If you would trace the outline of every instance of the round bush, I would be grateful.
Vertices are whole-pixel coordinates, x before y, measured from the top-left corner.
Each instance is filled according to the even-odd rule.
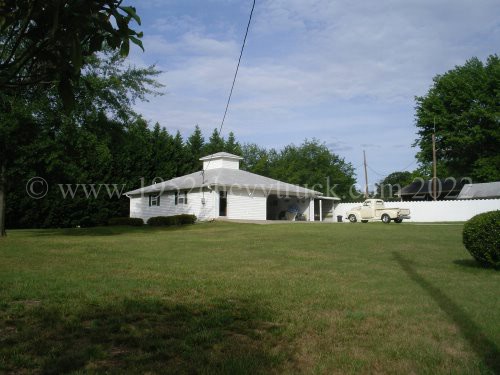
[[[463,231],[463,243],[466,248],[477,261],[483,265],[492,266],[496,268],[500,268],[500,210],[483,213],[475,216],[465,223]]]

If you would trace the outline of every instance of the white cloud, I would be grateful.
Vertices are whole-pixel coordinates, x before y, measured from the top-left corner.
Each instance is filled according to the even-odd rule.
[[[278,146],[316,136],[331,145],[355,164],[359,161],[362,145],[372,145],[370,158],[376,170],[390,170],[412,162],[415,150],[410,147],[415,137],[413,123],[414,95],[423,95],[432,83],[432,77],[449,69],[473,56],[483,58],[498,51],[500,43],[500,2],[491,0],[412,0],[359,1],[301,0],[258,0],[226,125],[227,131],[232,130],[244,141],[255,141],[267,146]],[[230,9],[237,9],[238,15],[249,8],[237,2],[213,1],[209,6],[227,12],[227,22],[221,23],[220,18],[211,25],[205,20],[185,12],[154,18],[150,32],[144,39],[146,54],[141,59],[155,61],[164,73],[161,78],[167,89],[167,95],[138,107],[146,116],[171,128],[189,132],[197,123],[208,133],[220,123],[232,80],[247,19],[231,17]],[[149,5],[160,5],[154,0]]]

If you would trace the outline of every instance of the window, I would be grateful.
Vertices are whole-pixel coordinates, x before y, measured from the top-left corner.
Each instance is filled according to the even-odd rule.
[[[187,204],[187,192],[179,193],[180,192],[175,192],[175,205],[182,204]]]
[[[160,195],[150,195],[149,198],[149,206],[160,206]]]

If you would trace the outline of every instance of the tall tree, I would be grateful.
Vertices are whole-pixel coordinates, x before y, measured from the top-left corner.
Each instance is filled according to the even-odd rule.
[[[209,155],[212,154],[223,151],[224,149],[225,143],[224,139],[220,136],[218,129],[214,129],[214,130],[209,139],[207,144],[205,146],[205,154]]]
[[[187,172],[194,172],[200,170],[201,164],[199,160],[203,156],[205,141],[200,128],[197,124],[194,131],[188,138],[186,142],[186,150],[187,168]]]
[[[228,152],[229,153],[237,155],[241,155],[242,153],[241,145],[237,142],[235,136],[233,132],[230,132],[224,146],[224,151]]]
[[[164,180],[167,180],[176,176],[177,174],[177,164],[174,159],[175,155],[174,154],[179,151],[174,146],[174,139],[165,128],[160,127],[159,123],[156,123],[151,135],[152,139],[152,149],[151,164],[152,168],[151,173],[152,178],[160,178]]]
[[[426,95],[416,98],[416,124],[419,136],[414,145],[421,148],[416,157],[424,165],[432,163],[432,142],[431,138],[435,127],[438,165],[448,176],[461,177],[470,177],[477,182],[500,181],[500,124],[499,105],[500,79],[500,58],[496,55],[490,55],[485,64],[476,58],[469,59],[463,66],[458,66],[444,74],[435,76],[433,85]]]
[[[178,177],[184,175],[186,171],[186,151],[184,141],[180,132],[178,130],[173,138],[170,155],[170,160],[174,167],[174,175],[169,178]]]

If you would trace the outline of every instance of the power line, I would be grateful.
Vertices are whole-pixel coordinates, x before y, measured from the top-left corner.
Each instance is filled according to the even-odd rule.
[[[382,177],[385,177],[389,175],[382,174],[374,170],[371,166],[367,165],[368,169],[374,173]]]
[[[248,22],[239,57],[237,65],[233,79],[230,91],[227,102],[225,108],[224,114],[220,125],[218,133],[219,137],[220,137],[228,110],[232,96],[235,84],[239,69],[248,34],[255,6],[256,0],[253,0],[253,2]],[[208,167],[211,161],[210,158],[206,166]],[[203,179],[204,180],[204,171],[202,171]]]
[[[373,169],[370,165],[367,164],[368,169],[377,175],[383,177],[385,177],[389,176],[391,173],[395,173],[393,172],[392,172],[388,174],[382,174]],[[415,164],[418,162],[415,160],[406,166],[406,167],[396,170],[398,172],[402,172],[407,171],[408,168],[414,164]]]
[[[411,166],[417,163],[417,160],[413,160],[410,164],[405,167],[406,168],[401,169],[401,171],[405,171]]]
[[[246,40],[248,35],[249,29],[251,22],[255,5],[255,1],[257,0],[253,0],[253,4],[251,10],[247,26],[244,38],[239,57],[237,65],[229,95],[222,120],[219,130],[219,136],[220,136],[228,110],[236,80],[238,73],[243,53],[246,44]]]

